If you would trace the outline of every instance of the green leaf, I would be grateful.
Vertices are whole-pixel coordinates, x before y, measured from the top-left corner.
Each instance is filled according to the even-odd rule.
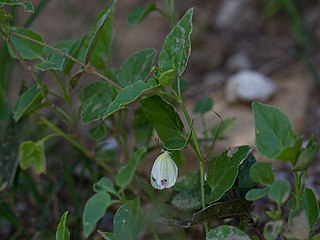
[[[41,71],[54,70],[63,71],[65,63],[66,63],[67,57],[63,56],[59,53],[52,50],[51,53],[48,54],[48,58],[42,62],[35,65],[34,68]],[[67,50],[65,49],[61,50],[66,53],[67,53]]]
[[[150,142],[152,135],[153,131],[153,127],[151,121],[146,117],[141,106],[134,111],[134,118],[132,126],[133,128],[135,139],[135,144],[137,147],[141,147],[148,146]]]
[[[4,27],[5,28],[10,27],[10,23],[9,22],[12,18],[13,16],[0,9],[0,27]]]
[[[192,30],[192,22],[193,8],[190,8],[185,14],[167,36],[164,42],[164,44],[159,57],[158,64],[162,72],[174,69],[180,77],[183,74],[186,68],[191,51],[191,46],[190,37]]]
[[[142,96],[147,96],[154,93],[158,91],[158,86],[156,86],[154,81],[149,81],[145,83],[143,81],[139,80],[131,85],[126,86],[123,90],[120,91],[112,103],[109,107],[105,112],[102,119],[106,119],[114,113],[123,109],[130,104],[134,102],[139,100]]]
[[[278,238],[276,237],[280,234],[283,223],[282,220],[277,220],[279,221],[271,221],[265,224],[263,231],[263,234],[266,240],[273,240]]]
[[[307,170],[311,162],[315,157],[318,151],[319,147],[314,137],[312,136],[309,141],[306,147],[301,152],[296,162],[295,163],[293,170],[296,171],[302,171]]]
[[[121,65],[118,72],[116,81],[121,85],[124,86],[124,87],[140,80],[144,82],[147,78],[152,68],[154,60],[156,56],[157,52],[157,50],[152,48],[150,48],[138,52],[136,53],[121,64]]]
[[[10,34],[10,39],[13,45],[19,54],[22,58],[27,60],[42,59],[42,52],[44,48],[43,46],[39,44],[23,38],[12,34]],[[39,41],[43,43],[44,42],[43,38],[39,34],[35,32],[30,29],[24,28],[13,27],[12,26],[11,31],[35,40]],[[12,58],[18,58],[14,50],[8,45],[8,49],[10,54]]]
[[[147,16],[148,16],[150,12],[157,10],[157,7],[155,3],[151,3],[144,7],[139,7],[141,6],[136,7],[132,10],[130,12],[127,18],[127,23],[131,25],[134,25],[140,22]]]
[[[81,120],[83,124],[87,124],[94,121],[101,119],[104,113],[110,105],[112,100],[112,90],[109,84],[103,81],[97,81],[90,84],[81,90],[80,94],[81,108]]]
[[[37,174],[43,173],[45,172],[46,164],[45,156],[44,151],[44,142],[40,140],[40,141],[36,142],[30,141],[26,141],[21,144],[19,150],[19,157],[20,167],[24,170],[32,166]]]
[[[196,183],[200,183],[199,175],[198,171],[197,171],[193,170],[195,171],[190,171],[185,175],[182,176],[178,178],[174,186],[174,190],[179,191],[181,191],[187,188],[188,188]]]
[[[118,193],[114,188],[113,182],[109,179],[105,177],[102,177],[98,182],[93,185],[93,190],[96,192],[107,192],[112,194],[118,196]]]
[[[312,230],[314,225],[318,222],[319,216],[319,208],[316,196],[313,190],[309,188],[305,188],[302,195],[302,200],[303,208],[305,209],[308,220],[310,233]]]
[[[277,210],[270,210],[266,211],[267,216],[274,220],[278,220],[281,219],[281,211]]]
[[[256,184],[252,179],[250,176],[250,170],[252,166],[256,161],[256,160],[253,154],[251,152],[244,161],[240,164],[238,172],[237,187],[242,193],[244,192],[243,196],[249,189],[250,189],[256,186]]]
[[[106,136],[107,132],[107,130],[106,126],[104,122],[101,123],[94,127],[89,129],[89,136],[92,140],[99,141],[103,140]]]
[[[255,131],[255,141],[257,149],[260,153],[270,159],[278,159],[282,152],[291,147],[295,146],[297,140],[292,128],[291,124],[287,116],[275,108],[267,105],[256,102],[255,101],[252,105],[254,115]],[[290,161],[295,161],[295,159],[286,159]]]
[[[88,237],[93,231],[96,227],[97,223],[104,215],[107,209],[112,203],[112,201],[109,194],[104,192],[98,192],[89,199],[86,203],[84,209],[82,219],[83,217],[83,229],[85,237]]]
[[[31,109],[35,109],[33,107],[39,104],[43,98],[41,93],[36,84],[33,84],[32,86],[27,89],[24,93],[19,96],[15,104],[13,111],[13,117],[16,122],[20,120],[23,116],[30,112]]]
[[[235,227],[227,225],[223,225],[209,231],[207,235],[206,240],[223,240],[227,239],[246,240],[250,240],[250,238],[246,233],[239,229]]]
[[[229,130],[234,126],[236,122],[236,118],[226,118],[228,119],[224,119],[222,123],[219,123],[215,125],[212,129],[212,136],[216,139],[220,139],[224,138],[224,137]]]
[[[233,185],[237,177],[238,173],[238,166],[247,158],[251,151],[251,148],[248,146],[238,146],[240,147],[230,148],[226,150],[221,154],[209,160],[209,165],[207,177],[207,182],[211,188],[211,196],[206,199],[207,203],[215,202],[221,198],[225,192],[229,190]]]
[[[70,236],[70,233],[66,225],[66,223],[68,211],[66,211],[62,216],[58,225],[57,228],[55,239],[56,240],[69,240]]]
[[[269,193],[269,198],[278,204],[279,207],[286,202],[290,195],[290,186],[287,180],[277,180],[270,186]]]
[[[265,185],[272,185],[275,180],[274,174],[273,171],[273,164],[264,162],[258,162],[254,164],[253,165],[250,170],[250,176],[254,182],[261,183]]]
[[[247,192],[246,197],[245,195],[246,200],[251,201],[257,200],[263,198],[266,194],[267,196],[268,190],[269,192],[270,187],[264,187],[266,188],[258,189],[252,189]]]
[[[114,227],[114,234],[118,240],[123,239],[135,239],[138,235],[141,229],[142,225],[142,211],[139,205],[140,205],[139,200],[137,197],[135,200],[129,201],[124,204],[119,208],[114,217],[113,223]]]
[[[171,205],[177,209],[185,211],[195,210],[201,208],[202,204],[201,193],[200,181],[198,184],[192,185],[187,188],[184,189],[173,197],[171,201]],[[210,196],[211,188],[207,185],[205,185],[205,192],[207,197]]]
[[[108,20],[112,17],[112,13],[114,9],[116,1],[114,0],[111,5],[101,12],[98,18],[91,29],[90,30],[88,34],[88,46],[86,50],[85,59],[85,63],[89,62],[100,36],[104,31],[104,26]]]
[[[185,136],[181,135],[179,136],[171,137],[165,141],[164,145],[163,145],[165,149],[172,151],[176,151],[185,148],[188,142],[188,140]]]
[[[211,97],[206,97],[201,99],[196,102],[193,108],[193,112],[196,113],[203,115],[204,114],[210,111],[212,111],[211,110],[213,106],[213,102]]]
[[[24,10],[25,12],[34,13],[34,8],[31,2],[32,1],[26,1],[22,2],[17,0],[0,0],[0,5],[15,6],[19,5],[24,7]]]
[[[145,148],[138,148],[133,154],[131,158],[127,164],[120,169],[116,177],[115,182],[120,188],[119,192],[121,192],[129,185],[133,178],[136,170],[144,155],[147,151],[147,149]]]
[[[250,202],[247,201],[243,199],[235,199],[237,200],[233,200],[226,202],[221,202],[212,204],[208,206],[204,209],[197,212],[193,214],[191,219],[183,221],[180,221],[174,220],[170,222],[180,227],[188,228],[192,225],[201,223],[207,221],[211,221],[214,219],[225,219],[237,216],[246,216],[247,212],[247,208],[250,206]]]
[[[156,95],[142,100],[141,102],[144,112],[148,118],[152,121],[153,125],[157,132],[161,140],[164,142],[172,137],[178,137],[184,134],[183,133],[184,127],[179,115],[174,107],[169,103],[164,100],[159,96]]]
[[[175,70],[176,69],[172,69],[161,73],[159,77],[159,81],[162,86],[166,86],[171,85],[173,81],[177,74]]]

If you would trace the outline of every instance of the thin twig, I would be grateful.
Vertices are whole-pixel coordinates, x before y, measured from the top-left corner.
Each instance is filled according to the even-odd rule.
[[[98,76],[102,79],[106,81],[110,84],[118,89],[122,90],[124,88],[105,76],[98,72],[93,66],[88,63],[89,64],[86,64],[80,61],[67,53],[63,52],[63,51],[48,44],[40,41],[21,34],[11,31],[10,34],[14,35],[21,38],[25,39],[38,44],[42,46],[46,47],[60,54],[61,56],[66,57],[78,64],[82,66],[85,72],[93,74]]]

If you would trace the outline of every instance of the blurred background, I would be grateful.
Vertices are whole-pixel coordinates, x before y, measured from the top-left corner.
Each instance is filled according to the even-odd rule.
[[[192,51],[189,66],[184,76],[189,84],[183,95],[191,112],[194,102],[207,96],[214,100],[214,110],[220,114],[223,119],[231,118],[236,120],[234,126],[217,144],[214,152],[218,153],[231,145],[254,144],[253,121],[250,102],[257,100],[277,107],[288,115],[297,134],[309,137],[312,133],[320,141],[320,21],[320,0],[231,0],[189,1],[177,0],[175,14],[177,21],[187,9],[194,6],[194,14],[192,40]],[[34,179],[30,173],[18,171],[11,192],[2,191],[0,195],[0,239],[49,239],[54,231],[63,209],[73,209],[77,214],[71,219],[73,232],[80,232],[81,224],[81,210],[85,201],[91,194],[90,172],[79,166],[79,155],[63,141],[51,143],[47,148],[49,152],[47,175]],[[100,0],[39,0],[32,2],[38,11],[33,15],[25,13],[20,7],[11,8],[14,16],[12,26],[28,26],[42,35],[49,45],[61,40],[80,37],[87,32],[98,14],[109,2]],[[152,1],[122,0],[117,3],[114,18],[114,43],[112,48],[111,67],[117,68],[121,62],[139,50],[151,47],[161,50],[164,39],[172,27],[163,16],[154,11],[137,25],[127,25],[126,19],[130,11],[137,6],[144,6]],[[10,104],[15,102],[23,82],[31,82],[30,77],[17,62],[11,59],[1,38],[0,47],[0,80]],[[306,184],[312,187],[320,196],[320,168],[319,158],[313,162]],[[85,74],[72,95],[74,108],[79,106],[77,93],[81,87],[96,78]],[[205,123],[211,127],[220,120],[214,113],[205,115]],[[35,136],[42,130],[30,123],[26,130],[30,136]],[[287,178],[288,166],[280,165],[278,173]],[[66,165],[67,159],[76,159],[71,171]],[[82,139],[87,145],[94,147],[94,142],[87,139]],[[196,129],[200,129],[199,124],[200,120],[194,115]],[[41,77],[50,85],[51,77],[45,75]],[[65,182],[60,179],[61,174],[69,176]],[[163,1],[155,1],[161,9],[164,5]],[[66,155],[58,155],[66,149],[70,152]],[[103,219],[109,223],[112,219],[112,215]],[[191,169],[195,166],[191,163],[185,169]],[[80,235],[75,234],[73,239],[80,239]],[[0,174],[4,174],[3,165]],[[150,168],[147,163],[146,172]],[[31,187],[36,183],[38,187]],[[87,127],[83,127],[85,133]]]

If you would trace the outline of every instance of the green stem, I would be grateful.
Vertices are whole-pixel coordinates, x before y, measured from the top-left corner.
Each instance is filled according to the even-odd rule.
[[[295,192],[295,199],[296,205],[296,209],[299,209],[300,207],[301,190],[300,182],[298,173],[294,171],[293,173],[294,175]]]
[[[192,146],[197,157],[199,161],[200,177],[201,197],[202,208],[203,210],[206,206],[205,200],[204,179],[204,161],[201,152],[197,136],[195,131],[192,125],[192,122],[189,114],[184,103],[181,95],[180,86],[180,78],[178,78],[178,94],[173,90],[174,95],[178,98],[178,102],[183,112],[187,122],[190,128],[192,141]],[[207,234],[208,230],[208,226],[207,222],[204,226],[206,234]]]

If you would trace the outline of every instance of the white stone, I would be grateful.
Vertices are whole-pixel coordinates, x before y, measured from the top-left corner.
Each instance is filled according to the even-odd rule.
[[[276,86],[271,79],[265,76],[260,73],[255,71],[244,70],[231,76],[227,81],[225,92],[226,100],[229,102],[234,102],[238,100],[246,101],[250,102],[255,100],[264,101],[268,100],[276,91]]]

